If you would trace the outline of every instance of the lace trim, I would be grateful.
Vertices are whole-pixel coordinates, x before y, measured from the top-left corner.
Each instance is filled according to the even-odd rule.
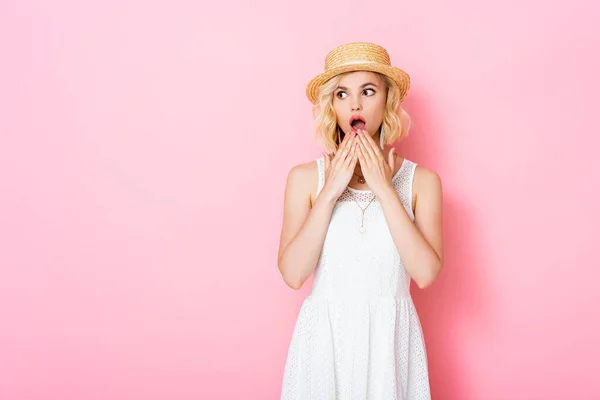
[[[351,202],[355,201],[362,202],[369,202],[373,199],[373,203],[378,203],[378,200],[371,191],[364,191],[356,192],[346,189],[338,199],[338,202]]]
[[[325,167],[324,162],[324,157],[322,157],[317,160],[318,168],[318,184],[317,197],[324,185],[324,171]]]
[[[417,164],[405,158],[402,165],[392,180],[392,184],[394,188],[399,195],[403,203],[412,214],[412,189],[415,169]],[[369,190],[362,190],[347,188],[338,199],[337,202],[370,202],[372,199],[374,203],[378,203],[377,198],[373,199],[374,194]],[[318,171],[319,179],[317,196],[324,184],[324,158],[322,157],[317,160],[318,164]]]

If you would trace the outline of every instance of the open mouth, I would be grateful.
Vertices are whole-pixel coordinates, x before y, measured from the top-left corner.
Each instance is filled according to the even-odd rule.
[[[363,129],[366,125],[366,121],[362,117],[358,115],[355,115],[351,117],[349,122],[352,129],[354,130],[358,130]]]

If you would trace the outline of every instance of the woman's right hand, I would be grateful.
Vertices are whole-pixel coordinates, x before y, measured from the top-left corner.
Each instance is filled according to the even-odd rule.
[[[325,169],[325,179],[324,186],[322,190],[331,195],[333,199],[337,200],[346,189],[353,175],[358,159],[357,141],[353,140],[356,133],[352,131],[346,134],[339,147],[333,156],[324,153]]]

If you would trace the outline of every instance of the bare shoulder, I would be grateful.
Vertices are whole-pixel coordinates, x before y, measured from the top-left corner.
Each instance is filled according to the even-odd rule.
[[[318,169],[316,161],[312,160],[307,162],[301,163],[293,166],[288,173],[287,182],[287,187],[286,191],[297,194],[304,194],[312,203],[316,195],[318,184]]]
[[[317,180],[318,171],[317,164],[314,160],[310,162],[302,163],[291,167],[288,173],[284,197],[283,216],[278,257],[281,257],[283,251],[301,227],[312,207],[312,192],[316,190],[317,184],[313,183]]]
[[[420,199],[436,203],[441,201],[442,191],[442,182],[438,172],[420,165],[417,165],[414,176],[413,185],[413,190],[415,205],[417,205]]]
[[[414,220],[417,227],[427,242],[432,246],[440,260],[440,267],[443,262],[444,255],[443,244],[443,209],[442,186],[441,179],[438,173],[430,169],[421,166],[417,166],[414,176],[413,183],[413,191],[416,192],[415,216]]]
[[[430,169],[418,164],[415,170],[414,183],[415,189],[434,190],[438,187],[441,187],[441,179],[438,173]]]

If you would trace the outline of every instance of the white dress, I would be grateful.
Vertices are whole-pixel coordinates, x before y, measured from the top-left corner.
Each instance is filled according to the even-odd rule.
[[[406,272],[392,238],[380,204],[375,200],[366,209],[364,217],[365,232],[360,231],[362,213],[356,201],[364,208],[373,197],[372,192],[348,187],[335,205],[322,251],[314,275],[311,291],[302,304],[290,343],[283,378],[281,400],[430,400],[430,391],[426,351],[420,322],[410,294],[410,277]],[[412,185],[416,164],[406,159],[392,179],[393,185],[410,217],[414,221],[412,206]],[[318,195],[324,184],[324,158],[317,159],[319,176]]]

